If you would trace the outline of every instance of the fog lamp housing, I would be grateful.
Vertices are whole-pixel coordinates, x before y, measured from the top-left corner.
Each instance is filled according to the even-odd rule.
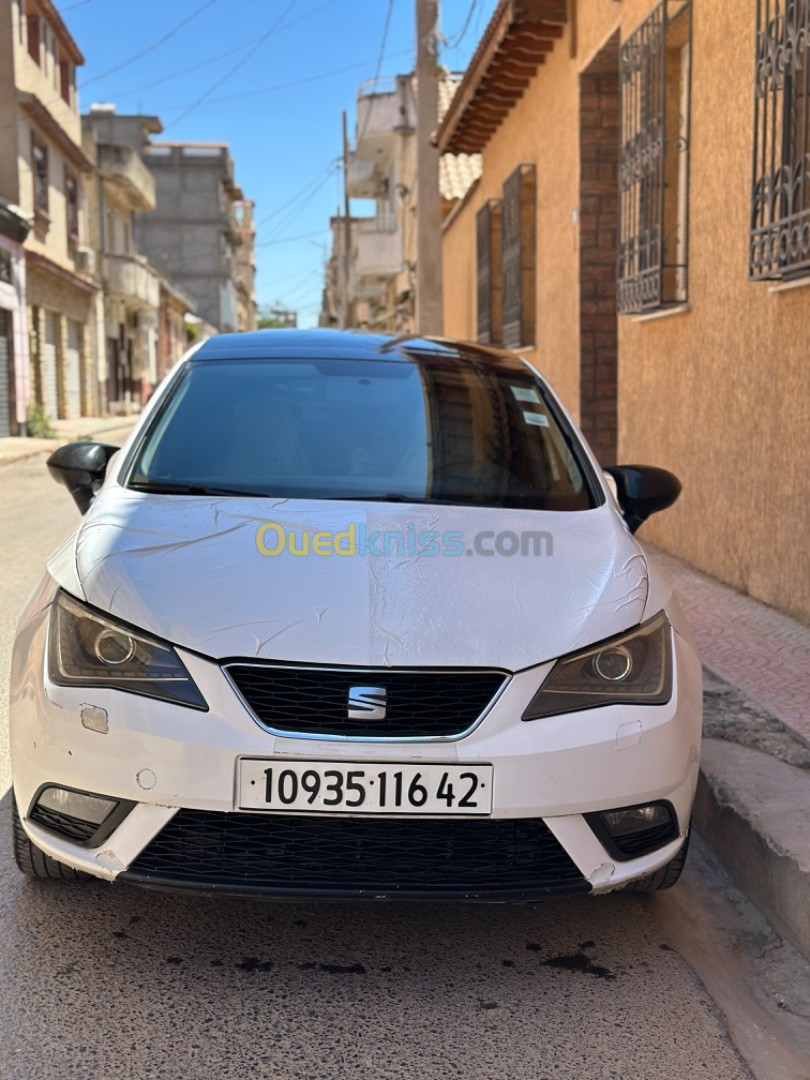
[[[117,828],[134,806],[135,802],[114,799],[106,796],[46,783],[39,789],[32,802],[28,816],[29,820],[41,827],[77,845],[90,848],[98,846]]]
[[[584,815],[590,827],[611,856],[618,861],[627,861],[651,853],[677,838],[679,834],[677,819],[672,805],[665,801],[657,801],[652,803],[608,810]]]

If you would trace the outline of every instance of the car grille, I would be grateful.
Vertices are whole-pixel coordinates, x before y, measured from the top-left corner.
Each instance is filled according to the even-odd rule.
[[[558,892],[588,892],[590,887],[542,819],[471,820],[336,818],[180,810],[120,878],[163,887],[210,889],[229,892],[299,895],[315,894],[426,897],[530,898]]]
[[[394,738],[433,738],[458,736],[472,727],[508,679],[505,672],[476,670],[466,671],[365,669],[289,667],[235,663],[227,666],[227,671],[246,703],[261,723],[275,731],[294,734],[375,739]],[[385,688],[387,692],[387,711],[385,720],[350,719],[347,714],[349,688],[361,685]]]
[[[99,824],[81,820],[60,812],[36,804],[31,810],[29,816],[30,820],[43,827],[79,844],[86,844],[99,830]]]

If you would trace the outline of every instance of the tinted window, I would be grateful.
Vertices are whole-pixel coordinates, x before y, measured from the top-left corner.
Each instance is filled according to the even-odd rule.
[[[524,367],[502,368],[484,362],[461,364],[426,356],[417,362],[329,360],[204,360],[192,362],[156,417],[137,456],[129,478],[129,486],[181,492],[184,487],[209,488],[291,498],[354,498],[574,510],[594,506],[575,446],[562,431],[538,381]]]

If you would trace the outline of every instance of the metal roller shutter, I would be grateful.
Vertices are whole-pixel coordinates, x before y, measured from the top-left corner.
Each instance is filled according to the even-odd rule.
[[[45,316],[45,339],[43,347],[42,366],[42,402],[45,412],[49,418],[56,419],[58,415],[57,362],[58,322],[56,315],[48,312]]]
[[[54,314],[48,312],[45,316],[45,339],[43,347],[42,384],[43,405],[46,413],[50,418],[55,419],[58,415],[58,403],[57,346],[59,335],[58,317]]]
[[[11,395],[11,349],[12,321],[10,313],[0,308],[0,437],[11,435],[11,417],[10,413]]]
[[[81,415],[80,333],[80,325],[72,320],[68,320],[67,350],[65,360],[65,418],[75,418]]]

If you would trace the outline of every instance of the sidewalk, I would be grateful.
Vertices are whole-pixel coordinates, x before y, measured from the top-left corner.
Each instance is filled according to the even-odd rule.
[[[45,452],[50,453],[62,444],[79,439],[102,440],[109,435],[113,441],[123,441],[128,435],[138,418],[137,416],[122,416],[118,417],[83,417],[70,420],[57,420],[50,423],[56,433],[56,437],[50,439],[36,438],[4,437],[0,439],[0,467]]]
[[[704,742],[701,773],[693,819],[696,828],[781,934],[810,959],[810,629],[650,546],[673,585],[697,639],[704,666]]]

